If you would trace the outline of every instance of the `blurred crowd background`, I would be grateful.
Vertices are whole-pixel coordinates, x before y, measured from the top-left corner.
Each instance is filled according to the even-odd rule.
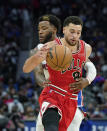
[[[90,118],[94,118],[107,119],[107,93],[104,92],[104,87],[107,86],[107,58],[106,60],[107,52],[107,24],[106,26],[107,20],[107,0],[101,0],[98,1],[94,0],[55,0],[4,0],[0,2],[0,129],[6,126],[7,130],[16,131],[17,127],[19,127],[24,131],[24,120],[35,120],[35,116],[37,116],[39,109],[38,98],[42,89],[36,83],[33,73],[31,73],[28,75],[24,74],[21,69],[24,61],[28,56],[30,49],[35,47],[38,43],[38,39],[37,28],[36,22],[39,16],[46,14],[53,14],[57,16],[61,19],[62,23],[67,16],[72,15],[77,15],[81,17],[84,23],[84,26],[82,34],[82,39],[91,45],[93,49],[92,53],[90,57],[91,60],[95,65],[97,69],[97,76],[90,86],[84,89],[84,103],[87,110]],[[63,36],[62,32],[60,32],[59,36]]]

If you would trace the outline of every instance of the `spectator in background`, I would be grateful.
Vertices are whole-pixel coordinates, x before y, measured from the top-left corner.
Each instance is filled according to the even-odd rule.
[[[102,112],[104,115],[104,117],[107,117],[107,80],[105,80],[103,87],[103,88],[104,102],[102,104],[98,105],[100,112]]]
[[[6,116],[5,115],[4,108],[2,107],[4,106],[0,107],[0,130],[1,130],[7,126],[9,121],[9,118]]]
[[[94,111],[92,115],[91,113],[91,118],[100,118],[98,119],[104,118],[104,113],[100,112],[99,108],[97,106],[95,109],[94,107]]]
[[[89,104],[88,102],[87,113],[90,117],[91,115],[92,113],[93,115],[94,109],[94,105],[93,107],[94,103],[90,102]]]
[[[25,106],[25,111],[24,120],[34,120],[35,122],[35,113],[32,107],[31,106],[27,106],[26,108]]]
[[[19,110],[18,111],[18,107],[19,106],[15,105],[12,107],[12,111],[9,118],[10,118],[11,121],[14,126],[13,130],[11,131],[17,131],[17,130],[19,127],[21,131],[24,131],[24,124],[23,117]]]
[[[22,104],[18,99],[18,96],[14,96],[13,98],[13,102],[8,104],[8,112],[11,113],[12,113],[13,108],[16,107],[17,107],[17,111],[23,114],[24,112],[24,108]]]
[[[107,80],[105,80],[103,89],[104,91],[105,94],[107,91]]]
[[[24,5],[22,1],[18,1],[11,0],[11,4],[10,5],[10,0],[8,1],[4,0],[6,1],[0,1],[0,56],[0,102],[1,104],[3,100],[3,105],[8,105],[8,103],[12,103],[13,101],[13,95],[16,94],[19,96],[19,100],[24,106],[29,103],[31,103],[32,107],[37,109],[38,111],[38,106],[34,107],[35,103],[35,101],[31,100],[35,97],[37,101],[38,97],[35,96],[37,91],[39,95],[41,91],[40,88],[30,89],[32,88],[26,88],[26,79],[26,77],[24,81],[25,83],[20,83],[19,79],[18,82],[17,80],[18,86],[15,85],[16,81],[15,82],[16,76],[16,75],[19,52],[22,48],[21,47],[21,43],[23,46],[23,43],[20,38],[22,37],[23,39],[23,34],[25,34],[23,28],[23,22],[26,22],[24,17],[26,17],[27,22],[28,25],[32,23],[28,22],[32,19],[32,14],[33,12],[33,17],[37,20],[39,16],[49,13],[58,14],[58,17],[61,18],[61,22],[66,16],[73,15],[77,15],[81,17],[83,19],[84,23],[84,27],[85,31],[83,31],[82,37],[86,42],[91,43],[92,43],[92,47],[94,46],[96,47],[93,51],[91,58],[92,62],[94,61],[94,62],[100,73],[100,74],[96,79],[94,85],[91,85],[90,89],[87,92],[87,88],[86,90],[87,94],[86,98],[90,92],[93,97],[89,97],[88,101],[92,100],[96,101],[96,105],[97,107],[100,102],[102,107],[98,107],[100,112],[106,113],[105,109],[107,108],[106,105],[106,99],[107,93],[106,95],[107,88],[104,88],[105,93],[103,95],[103,82],[104,82],[106,86],[106,82],[103,81],[107,78],[107,64],[106,60],[107,52],[107,43],[106,45],[107,39],[107,30],[106,26],[107,20],[106,18],[107,14],[107,4],[106,0],[103,0],[98,2],[94,0],[93,1],[89,0],[83,1],[84,0],[69,1],[61,0],[61,2],[56,0],[44,0],[46,1],[40,0],[41,1],[36,0],[32,0],[32,6],[24,1]],[[90,110],[90,115],[92,115],[95,109],[95,107],[91,107],[93,108],[88,110]],[[13,86],[10,80],[11,78],[9,77],[14,77],[13,82]],[[6,82],[9,80],[10,84]],[[90,6],[90,9],[88,9],[88,6]],[[98,85],[99,81],[100,79],[100,85],[99,83]],[[8,110],[6,109],[7,110],[7,114],[8,114]],[[32,9],[33,6],[33,11]]]
[[[11,98],[10,94],[8,92],[4,91],[3,90],[1,98],[3,102],[3,104],[9,105],[8,104],[13,102],[13,98]]]

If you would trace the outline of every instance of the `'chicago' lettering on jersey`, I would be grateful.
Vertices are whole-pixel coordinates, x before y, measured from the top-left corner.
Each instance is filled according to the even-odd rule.
[[[70,67],[67,68],[67,69],[62,71],[61,74],[64,74],[66,71],[70,71],[70,70],[76,70],[76,71],[74,71],[74,73],[76,76],[77,74],[79,75],[77,72],[81,73],[81,67],[80,67],[80,59],[77,59],[77,62],[75,62],[75,63],[77,63],[76,65],[74,65],[75,58],[73,58],[71,64],[70,64]],[[85,62],[82,62],[81,66],[83,67]],[[75,73],[76,72],[76,73]]]

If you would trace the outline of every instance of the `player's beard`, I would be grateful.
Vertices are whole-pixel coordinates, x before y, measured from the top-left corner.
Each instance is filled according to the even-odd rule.
[[[73,42],[70,41],[70,39],[69,41],[67,37],[65,37],[66,42],[71,46],[75,46],[78,42],[77,41]]]
[[[46,36],[43,42],[43,44],[47,42],[52,41],[52,32],[49,32]]]

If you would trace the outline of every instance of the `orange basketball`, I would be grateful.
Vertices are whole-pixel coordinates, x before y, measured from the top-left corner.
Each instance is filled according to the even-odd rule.
[[[70,66],[72,59],[72,54],[69,48],[65,46],[61,45],[56,45],[55,47],[51,48],[50,49],[48,53],[47,54],[46,61],[49,66],[54,70],[61,71],[66,69]]]

